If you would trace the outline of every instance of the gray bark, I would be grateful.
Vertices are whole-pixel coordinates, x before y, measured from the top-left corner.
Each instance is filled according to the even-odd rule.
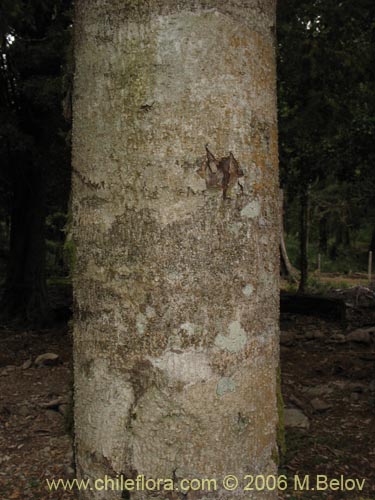
[[[248,0],[155,1],[79,0],[76,7],[75,36],[76,69],[73,108],[73,236],[76,244],[74,353],[75,359],[75,420],[77,468],[79,477],[99,478],[120,474],[133,479],[140,473],[149,478],[218,478],[217,492],[189,491],[187,498],[277,498],[277,491],[243,491],[245,474],[275,474],[276,376],[278,363],[279,243],[279,218],[274,28],[276,2]],[[129,493],[131,499],[183,498],[179,493],[137,491]],[[237,491],[225,491],[220,484],[225,474],[235,474],[241,482]],[[122,492],[87,491],[81,498],[121,498]]]

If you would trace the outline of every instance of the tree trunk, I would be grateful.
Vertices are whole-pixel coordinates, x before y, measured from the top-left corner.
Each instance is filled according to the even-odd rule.
[[[369,251],[372,251],[374,255],[375,253],[375,227],[374,225],[372,232],[370,244],[369,249]]]
[[[319,219],[319,251],[320,253],[325,255],[327,254],[328,244],[328,238],[327,217],[328,216],[324,215]]]
[[[349,227],[346,222],[343,223],[342,232],[343,232],[342,237],[342,241],[345,247],[346,247],[345,250],[349,250],[351,245],[351,236]]]
[[[290,262],[285,243],[284,232],[284,226],[283,222],[284,218],[284,200],[283,191],[284,190],[280,189],[280,262],[282,271],[284,276],[285,276],[290,280],[294,282],[298,282],[298,272]]]
[[[50,317],[50,310],[46,291],[45,272],[45,237],[44,228],[45,224],[44,185],[40,169],[25,165],[13,182],[13,198],[11,218],[9,256],[4,291],[1,303],[2,317],[11,320],[25,321],[34,325],[44,324]]]
[[[300,231],[299,235],[300,239],[300,280],[298,292],[301,293],[305,292],[306,287],[308,278],[308,204],[309,202],[307,189],[304,189],[300,196]]]
[[[121,475],[125,478],[173,478],[177,486],[182,479],[216,478],[218,491],[130,491],[81,491],[82,498],[139,499],[193,498],[233,498],[233,492],[223,489],[222,480],[227,473],[243,478],[247,474],[276,474],[276,369],[278,365],[279,225],[274,39],[275,3],[251,0],[127,2],[79,0],[76,7],[76,70],[73,109],[73,237],[76,245],[74,350],[75,368],[75,427],[78,476],[92,478]],[[276,499],[276,491],[243,491],[243,485],[235,491],[236,499]]]

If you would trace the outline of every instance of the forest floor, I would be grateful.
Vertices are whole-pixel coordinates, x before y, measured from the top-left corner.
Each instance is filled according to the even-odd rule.
[[[375,324],[375,318],[362,317],[362,324],[346,327],[311,317],[283,315],[281,322],[281,358],[283,395],[286,409],[294,408],[300,419],[298,425],[306,428],[286,428],[287,451],[281,465],[280,474],[288,476],[288,490],[279,494],[281,499],[375,500],[375,345],[373,336],[361,342],[349,342],[347,336],[350,331],[367,323]],[[74,478],[71,432],[69,428],[69,407],[71,384],[71,339],[66,326],[42,331],[13,331],[0,326],[0,500],[23,499],[46,499],[61,500],[77,498],[75,493],[62,490],[49,492],[45,479]],[[294,487],[295,475],[303,482],[306,475],[310,477],[310,488],[314,487],[317,474],[326,475],[329,479],[340,478],[365,480],[363,492],[357,488],[352,491],[297,491]],[[58,358],[41,362],[39,367],[34,364],[38,356],[48,352],[57,354]]]
[[[67,327],[57,329],[40,331],[14,331],[0,327],[0,500],[51,499],[55,500],[76,498],[74,493],[61,491],[48,493],[46,479],[61,478],[66,479],[72,477],[72,439],[69,431],[68,418],[63,415],[68,407],[71,385],[71,342]],[[38,356],[47,352],[57,354],[58,358],[56,364],[37,367],[34,362]]]
[[[354,324],[344,327],[339,324],[325,321],[313,317],[284,315],[281,322],[281,350],[282,390],[285,408],[294,409],[300,416],[300,425],[306,428],[290,427],[286,429],[286,453],[278,473],[287,475],[289,488],[280,498],[291,499],[362,500],[375,500],[375,337],[363,336],[360,343],[361,334],[354,335],[355,341],[348,341],[348,334],[356,328]],[[318,475],[324,475],[331,479],[365,480],[363,490],[341,491],[341,484],[338,491],[316,491],[316,480]],[[303,482],[305,475],[309,477],[311,491],[301,491],[297,488],[296,475]],[[368,324],[370,319],[363,316],[361,325]],[[345,485],[352,488],[352,480]],[[370,323],[375,326],[375,317]],[[288,410],[285,410],[286,424]]]

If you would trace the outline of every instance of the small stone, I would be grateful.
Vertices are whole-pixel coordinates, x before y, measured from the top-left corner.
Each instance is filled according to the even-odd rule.
[[[41,366],[52,366],[58,364],[59,360],[59,356],[57,354],[53,353],[46,353],[41,355],[40,355],[36,358],[34,362],[36,366],[40,367]]]
[[[363,329],[358,329],[351,332],[347,335],[347,341],[350,342],[363,343],[369,345],[370,345],[372,341],[372,337],[370,333],[372,333],[374,329],[369,328]]]
[[[60,397],[56,399],[54,399],[52,400],[47,403],[43,403],[41,406],[46,409],[49,409],[58,410],[59,406],[63,404],[64,404],[64,400]]]
[[[347,341],[345,335],[341,334],[333,334],[327,341],[327,342],[332,343],[344,343]]]
[[[314,398],[310,403],[314,411],[322,412],[327,410],[331,408],[332,406],[331,404],[323,400],[318,398]]]
[[[359,393],[355,392],[354,392],[352,393],[351,393],[350,397],[352,401],[356,402],[358,401],[360,397]]]
[[[24,362],[21,367],[23,370],[27,370],[28,369],[32,366],[32,361],[30,357],[29,359]]]
[[[286,428],[290,428],[309,429],[310,425],[309,420],[305,414],[301,410],[293,408],[289,409],[287,407],[284,411],[284,423]]]
[[[314,397],[316,397],[332,393],[333,389],[327,385],[325,384],[321,384],[323,385],[319,385],[312,387],[307,387],[303,389],[307,396]]]
[[[17,367],[18,366],[12,365],[7,365],[4,369],[5,372],[8,373],[16,371]]]

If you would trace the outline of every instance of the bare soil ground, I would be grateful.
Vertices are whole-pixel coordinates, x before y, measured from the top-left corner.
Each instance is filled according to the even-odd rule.
[[[281,465],[280,473],[288,476],[289,489],[279,495],[282,499],[375,500],[375,343],[351,343],[342,341],[348,331],[346,327],[313,318],[290,316],[282,318],[282,334],[281,359],[284,402],[286,407],[300,409],[309,420],[309,429],[287,429],[287,452]],[[75,493],[61,490],[48,492],[46,478],[73,478],[71,437],[66,416],[71,386],[71,342],[66,326],[58,329],[35,332],[29,331],[14,331],[0,327],[0,500],[23,499],[51,499],[56,500],[77,498]],[[295,491],[293,479],[296,474],[302,479],[309,474],[312,488],[317,474],[335,477],[366,479],[363,491]],[[59,354],[59,363],[53,366],[28,366],[28,360],[34,361],[37,356],[47,352]],[[311,403],[318,398],[327,408],[318,410]]]
[[[315,488],[317,475],[326,475],[330,479],[339,478],[366,480],[362,492],[358,488],[349,491],[330,491],[299,491],[291,487],[282,498],[296,499],[375,500],[375,343],[343,342],[347,334],[354,326],[345,327],[313,318],[292,316],[282,318],[281,326],[282,330],[281,360],[284,404],[286,408],[298,408],[308,417],[310,425],[309,429],[287,428],[286,433],[287,451],[281,466],[280,474],[285,474],[289,477],[288,484],[294,486],[293,478],[297,474],[302,480],[307,474],[310,479],[310,486]],[[327,409],[316,409],[318,399]]]
[[[71,344],[66,327],[60,329],[37,332],[26,331],[16,332],[0,328],[0,500],[23,499],[51,499],[55,500],[75,498],[74,494],[60,490],[49,494],[46,487],[46,478],[68,478],[71,474],[72,450],[71,437],[67,430],[69,422],[54,404],[48,409],[49,404],[54,401],[69,402],[69,394],[71,386]],[[37,367],[33,365],[27,368],[21,367],[25,362],[34,361],[37,356],[47,352],[59,354],[59,363],[54,366]],[[61,409],[67,408],[62,405]]]

